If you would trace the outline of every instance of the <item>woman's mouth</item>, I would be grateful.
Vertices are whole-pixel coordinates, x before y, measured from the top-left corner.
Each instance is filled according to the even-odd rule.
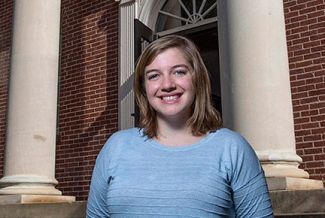
[[[162,100],[167,101],[173,101],[180,97],[180,95],[175,95],[171,96],[165,96],[161,97]]]

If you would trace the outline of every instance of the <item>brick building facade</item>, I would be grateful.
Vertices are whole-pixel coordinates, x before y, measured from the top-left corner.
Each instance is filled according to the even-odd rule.
[[[76,196],[78,201],[87,199],[90,178],[97,154],[109,136],[118,129],[118,110],[119,30],[119,3],[111,0],[76,1],[61,0],[61,57],[59,77],[58,120],[56,154],[56,178],[59,182],[58,188],[65,195]],[[300,167],[308,172],[311,178],[325,181],[325,26],[325,0],[302,1],[296,0],[284,0],[284,6],[292,95],[297,153],[303,160]],[[5,1],[0,9],[0,80],[0,176],[3,176],[3,167],[6,121],[7,90],[8,86],[12,14],[13,2]]]
[[[311,178],[322,180],[325,182],[325,26],[325,3],[323,0],[313,1],[300,1],[284,0],[287,41],[291,82],[293,105],[297,154],[303,158],[303,162],[300,166],[309,173]]]
[[[63,193],[84,199],[88,196],[89,181],[96,156],[106,140],[112,133],[118,130],[118,32],[118,3],[113,1],[103,1],[62,1],[62,30],[62,43],[60,88],[59,119],[57,147],[56,178],[61,178],[58,187]]]

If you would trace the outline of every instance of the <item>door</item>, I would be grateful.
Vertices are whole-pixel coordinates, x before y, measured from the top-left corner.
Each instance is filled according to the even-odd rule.
[[[221,113],[221,99],[220,76],[219,55],[217,26],[217,22],[207,24],[198,26],[194,28],[173,32],[169,32],[168,34],[156,33],[140,21],[135,19],[134,23],[135,31],[135,40],[134,44],[135,48],[135,62],[136,62],[144,49],[149,43],[155,40],[160,36],[161,37],[171,34],[183,35],[189,38],[196,44],[199,49],[200,53],[209,73],[211,85],[211,96],[212,102],[215,108]],[[139,114],[139,108],[135,103],[135,111],[133,115],[135,119],[135,125],[138,126]]]
[[[135,19],[134,22],[134,53],[135,63],[136,63],[142,52],[148,44],[157,39],[158,35],[152,30],[137,19]],[[135,122],[135,126],[138,126],[139,116],[139,108],[135,101],[135,104],[134,113],[131,115],[134,116]]]

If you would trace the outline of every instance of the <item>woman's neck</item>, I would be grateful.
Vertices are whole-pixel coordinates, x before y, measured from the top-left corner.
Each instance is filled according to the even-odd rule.
[[[196,142],[203,138],[206,135],[200,136],[195,136],[192,134],[192,130],[190,126],[188,125],[186,121],[183,120],[183,122],[179,121],[173,121],[166,122],[166,120],[159,120],[158,118],[158,127],[157,136],[155,140],[165,145],[174,146],[179,146],[191,144]]]

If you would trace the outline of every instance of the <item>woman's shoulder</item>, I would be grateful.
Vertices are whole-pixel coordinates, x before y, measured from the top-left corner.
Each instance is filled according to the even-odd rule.
[[[129,128],[131,129],[120,130],[114,133],[109,137],[104,145],[102,150],[111,150],[122,149],[122,148],[130,143],[137,141],[138,138],[139,140],[142,136],[141,130],[137,128]]]
[[[112,134],[112,135],[109,139],[113,140],[122,139],[130,139],[132,137],[141,137],[142,135],[142,130],[138,128],[132,128],[128,129],[120,130]]]
[[[212,133],[211,132],[212,136],[210,138],[211,141],[215,146],[218,150],[223,150],[224,152],[228,152],[233,154],[238,153],[252,153],[253,149],[249,142],[240,134],[236,132],[226,128],[222,128],[218,130]]]
[[[141,130],[137,128],[132,128],[130,129],[120,130],[112,134],[107,140],[103,146],[98,156],[99,156],[98,160],[104,159],[108,160],[112,160],[118,158],[123,151],[125,149],[132,143],[136,143],[141,137]]]
[[[247,159],[251,158],[255,159],[256,158],[256,154],[252,146],[246,138],[240,134],[236,132],[226,128],[222,128],[214,133],[216,137],[214,141],[218,141],[218,145],[223,151],[227,153],[228,152],[234,159],[235,160],[241,157],[241,158],[245,158]]]
[[[240,134],[227,128],[221,128],[211,133],[213,138],[218,138],[218,140],[232,142],[236,143],[247,142],[245,138]]]

